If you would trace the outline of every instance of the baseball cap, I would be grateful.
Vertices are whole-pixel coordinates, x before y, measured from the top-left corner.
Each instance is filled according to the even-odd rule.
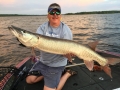
[[[50,12],[55,9],[59,10],[60,14],[61,13],[61,9],[60,5],[56,3],[54,3],[50,4],[50,6],[48,8],[48,12]]]

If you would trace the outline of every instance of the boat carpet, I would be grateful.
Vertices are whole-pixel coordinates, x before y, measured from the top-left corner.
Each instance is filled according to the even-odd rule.
[[[71,77],[67,80],[62,90],[112,90],[118,88],[120,88],[120,64],[116,64],[118,65],[110,66],[112,71],[112,75],[113,77],[112,79],[106,74],[102,71],[97,71],[91,72],[87,69],[85,65],[79,66],[71,67],[72,69],[77,71],[78,73],[78,74]],[[18,84],[17,89],[18,90],[43,90],[44,82],[45,81],[41,81],[37,83],[33,84],[27,84],[25,81],[25,79],[23,80]],[[76,63],[81,63],[82,61],[83,60],[79,60],[77,57],[74,61]]]

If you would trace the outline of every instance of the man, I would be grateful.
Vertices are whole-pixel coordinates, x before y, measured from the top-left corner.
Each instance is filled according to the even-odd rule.
[[[54,54],[46,52],[40,51],[40,60],[35,63],[33,67],[30,71],[27,78],[26,77],[26,82],[30,84],[35,83],[43,79],[44,78],[45,85],[44,86],[44,90],[61,90],[63,86],[68,78],[77,73],[74,71],[69,69],[61,78],[61,75],[64,70],[67,63],[67,58],[65,57],[68,57],[70,61],[70,59],[72,54],[62,55]],[[37,33],[40,34],[48,36],[57,38],[66,39],[72,40],[72,33],[69,27],[65,24],[60,21],[61,19],[61,10],[60,6],[56,3],[52,3],[48,8],[48,16],[47,16],[49,20],[50,21],[46,22],[40,26],[37,30]]]

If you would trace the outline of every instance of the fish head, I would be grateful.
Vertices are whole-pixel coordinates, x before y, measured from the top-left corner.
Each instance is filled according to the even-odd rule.
[[[34,43],[35,45],[38,40],[37,38],[39,38],[35,35],[34,35],[28,31],[24,30],[14,26],[10,26],[12,27],[8,27],[11,32],[15,35],[22,44],[28,47],[30,47],[34,45]]]

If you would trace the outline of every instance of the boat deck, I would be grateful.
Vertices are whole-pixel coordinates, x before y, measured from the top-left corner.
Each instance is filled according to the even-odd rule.
[[[87,69],[85,65],[78,66],[72,67],[71,67],[72,69],[77,71],[78,73],[78,74],[73,76],[68,79],[64,86],[62,90],[113,90],[117,88],[120,88],[120,64],[116,64],[118,65],[110,66],[112,71],[112,75],[113,77],[112,79],[106,74],[102,71],[97,71],[91,72]],[[25,82],[25,78],[20,82],[19,83],[17,87],[17,90],[43,90],[44,81],[41,81],[37,83],[33,84],[28,84]],[[104,54],[100,53],[102,56],[109,57],[113,57],[118,58],[118,57],[113,55],[113,56],[108,54]],[[74,61],[76,63],[81,63],[82,61],[83,60],[79,60],[77,57]]]

